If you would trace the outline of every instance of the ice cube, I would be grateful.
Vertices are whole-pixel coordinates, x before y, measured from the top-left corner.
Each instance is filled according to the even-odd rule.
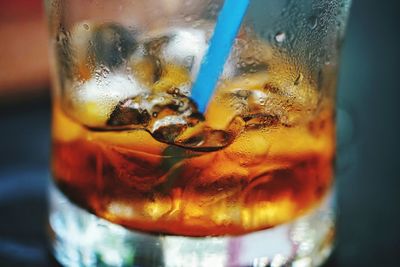
[[[139,49],[130,57],[128,65],[134,76],[138,78],[138,80],[149,86],[153,87],[153,91],[156,93],[176,88],[180,88],[189,92],[191,85],[191,76],[190,71],[191,65],[191,61],[182,62],[182,61],[173,57],[165,57],[164,53],[175,36],[171,33],[167,32],[168,33],[163,32],[161,36],[153,36],[143,41],[143,44],[139,46]]]
[[[71,91],[66,103],[64,103],[64,110],[75,119],[88,127],[101,128],[105,126],[107,121],[116,105],[121,101],[129,97],[135,96],[148,91],[145,87],[141,86],[138,82],[131,77],[120,74],[110,74],[106,71],[102,70],[96,77],[79,85],[76,85]]]
[[[213,26],[208,24],[204,23],[198,29],[182,28],[173,28],[168,33],[170,37],[161,51],[160,57],[164,59],[167,62],[184,67],[190,71],[191,80],[195,80],[199,71],[203,58],[208,48],[209,44],[208,42],[212,32]],[[221,76],[227,78],[232,77],[235,71],[235,67],[237,60],[232,56],[227,59]]]
[[[200,121],[204,120],[203,116],[197,112],[195,105],[187,96],[180,95],[175,92],[166,93],[162,92],[157,94],[142,94],[135,97],[126,99],[118,104],[113,111],[107,123],[108,126],[126,129],[131,129],[138,128],[145,129],[151,133],[157,140],[167,143],[174,143],[176,137],[180,135],[187,127],[191,127],[195,125]]]
[[[280,123],[284,125],[291,126],[304,122],[310,119],[313,112],[317,109],[318,103],[318,93],[313,82],[307,79],[302,75],[294,76],[295,72],[288,67],[271,65],[267,71],[263,71],[256,73],[241,75],[232,79],[228,79],[221,82],[207,110],[206,117],[208,124],[212,127],[218,129],[226,129],[235,116],[241,116],[246,123],[246,127],[254,128],[261,127],[268,127],[276,125]]]
[[[207,41],[207,36],[206,31],[198,29],[178,28],[173,28],[169,33],[171,37],[167,44],[165,46],[161,53],[163,58],[167,61],[175,64],[188,67],[190,71],[193,80],[196,76],[200,67],[202,59],[205,53],[208,46]]]
[[[128,125],[130,124],[147,126],[148,122],[150,121],[151,117],[146,108],[141,107],[138,103],[134,103],[130,100],[123,102],[115,108],[111,115],[109,121],[108,119],[108,124],[114,126]]]
[[[170,64],[165,64],[162,68],[162,73],[159,80],[153,85],[153,92],[164,92],[177,90],[181,94],[188,95],[190,90],[191,84],[190,74],[187,69],[181,66]]]
[[[113,23],[108,23],[97,25],[89,21],[82,21],[72,26],[70,32],[62,30],[57,37],[57,46],[56,44],[57,55],[61,64],[62,78],[67,78],[71,81],[79,80],[80,81],[87,81],[93,76],[96,69],[101,65],[110,69],[114,69],[119,66],[128,59],[131,54],[136,50],[138,45],[135,37],[135,33],[129,31],[121,25]]]
[[[167,116],[155,121],[151,130],[153,137],[154,137],[158,140],[167,143],[174,143],[175,140],[179,135],[187,126],[187,122],[182,116],[172,115],[171,116]]]
[[[221,149],[229,145],[234,139],[244,128],[244,121],[239,117],[231,121],[226,129],[214,129],[208,126],[204,121],[203,115],[197,111],[195,104],[188,97],[172,92],[167,93],[149,94],[141,94],[135,97],[126,99],[118,103],[107,122],[108,126],[119,129],[146,129],[158,141],[179,146],[196,151],[213,151]]]
[[[105,23],[95,29],[92,39],[93,39],[93,45],[91,48],[95,56],[96,60],[99,64],[103,64],[110,68],[113,68],[118,66],[122,63],[127,60],[130,55],[135,51],[138,45],[133,32],[128,31],[126,28],[121,25],[114,23]]]
[[[161,92],[163,93],[153,94],[146,93],[137,95],[134,97],[128,98],[118,104],[115,108],[108,121],[108,126],[127,126],[124,128],[129,128],[129,126],[134,126],[138,124],[143,124],[140,119],[139,121],[133,116],[129,120],[130,115],[124,118],[123,114],[137,113],[142,114],[144,113],[152,115],[150,117],[143,126],[150,126],[150,130],[157,121],[166,117],[167,116],[181,116],[187,118],[196,118],[201,120],[202,116],[197,111],[194,103],[187,97],[182,95],[178,95],[173,92],[167,93]]]
[[[144,55],[137,56],[135,55],[130,59],[129,66],[132,71],[132,75],[139,81],[145,85],[149,87],[153,86],[154,83],[159,80],[163,72],[161,60],[156,57],[151,55],[147,55],[143,56]]]

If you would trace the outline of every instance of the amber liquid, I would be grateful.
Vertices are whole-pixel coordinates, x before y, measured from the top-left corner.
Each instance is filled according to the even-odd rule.
[[[238,235],[272,227],[292,220],[308,212],[317,206],[331,188],[333,173],[332,163],[334,155],[334,123],[331,105],[325,105],[310,121],[294,126],[275,125],[274,127],[249,129],[240,133],[229,146],[215,151],[197,152],[159,142],[144,130],[118,131],[92,131],[82,126],[65,115],[56,102],[53,113],[53,144],[52,167],[53,175],[58,186],[71,200],[96,215],[131,229],[149,232],[189,236],[205,236]]]

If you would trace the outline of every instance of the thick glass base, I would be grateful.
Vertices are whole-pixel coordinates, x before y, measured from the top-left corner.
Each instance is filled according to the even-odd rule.
[[[198,238],[149,234],[133,231],[99,218],[70,202],[59,190],[52,186],[50,190],[50,212],[49,219],[50,237],[54,256],[62,265],[71,267],[80,266],[92,266],[177,267],[239,267],[243,266],[264,267],[278,267],[282,266],[305,267],[321,265],[331,253],[334,237],[334,216],[330,197],[328,197],[322,205],[312,213],[293,222],[273,228],[241,236],[212,237]]]

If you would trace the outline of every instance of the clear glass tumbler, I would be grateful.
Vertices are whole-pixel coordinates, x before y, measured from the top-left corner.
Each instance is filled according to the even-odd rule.
[[[335,235],[334,204],[335,112],[335,95],[339,53],[351,0],[251,0],[225,61],[219,74],[207,56],[222,9],[229,0],[113,0],[46,0],[50,34],[53,92],[52,146],[49,224],[51,244],[55,258],[64,266],[233,266],[319,266],[331,253]],[[199,106],[197,96],[191,90],[200,78],[203,84],[212,83],[199,75],[205,66],[219,78],[204,111]]]

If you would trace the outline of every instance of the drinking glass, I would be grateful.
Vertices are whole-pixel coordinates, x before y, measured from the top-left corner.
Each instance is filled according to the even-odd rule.
[[[55,258],[64,266],[298,266],[319,266],[327,259],[333,247],[335,231],[334,184],[335,133],[335,94],[339,55],[351,0],[251,0],[231,46],[213,48],[230,51],[223,65],[207,57],[213,39],[226,36],[214,32],[226,0],[86,0],[45,0],[49,28],[53,95],[52,122],[52,180],[49,197],[49,218],[50,240]],[[200,109],[199,100],[192,90],[198,81],[213,88],[204,110]],[[203,68],[219,77],[216,85],[199,74]],[[232,13],[232,20],[241,20]]]

